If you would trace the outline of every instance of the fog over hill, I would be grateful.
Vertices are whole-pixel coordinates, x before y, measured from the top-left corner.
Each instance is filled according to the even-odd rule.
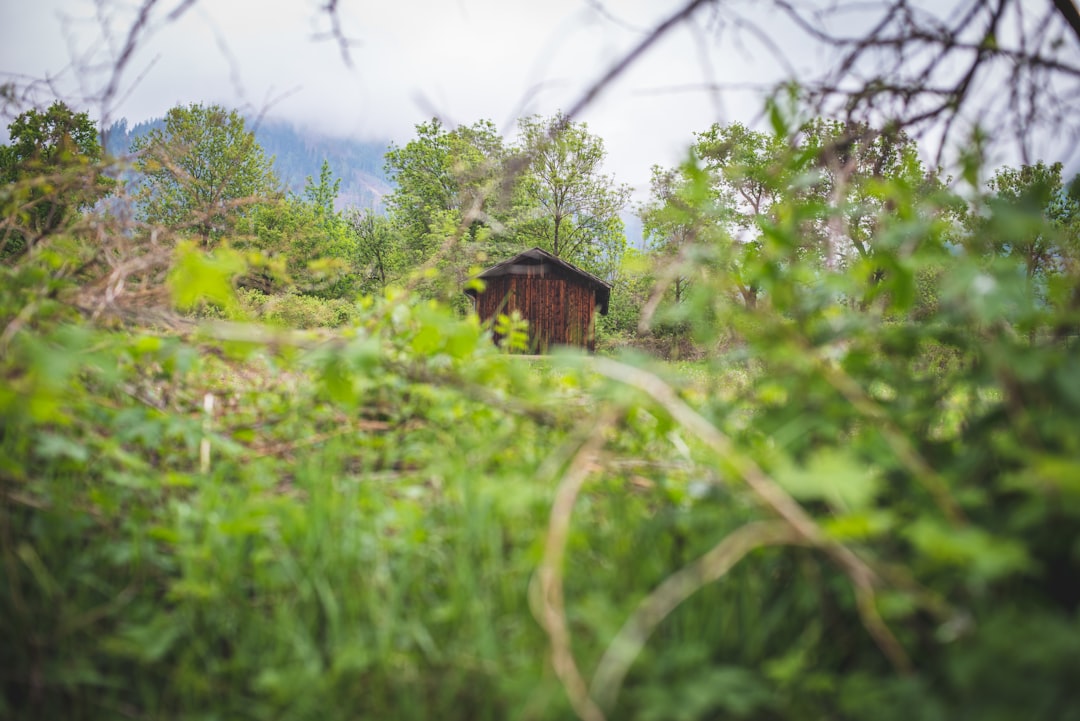
[[[382,198],[393,189],[383,170],[383,157],[390,143],[328,136],[297,127],[287,122],[273,119],[264,119],[257,121],[248,120],[248,126],[253,129],[257,141],[267,155],[274,157],[274,169],[287,191],[298,194],[302,193],[308,177],[318,179],[323,161],[328,161],[334,177],[342,179],[337,204],[338,208],[355,207],[382,210]],[[117,155],[127,153],[134,139],[164,125],[164,118],[155,118],[130,125],[126,118],[113,124],[104,134],[107,151]]]

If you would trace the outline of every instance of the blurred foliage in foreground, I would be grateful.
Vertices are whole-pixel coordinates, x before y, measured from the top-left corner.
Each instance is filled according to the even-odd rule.
[[[681,279],[679,304],[657,305],[655,321],[681,325],[710,356],[699,364],[654,367],[645,359],[561,357],[535,362],[499,353],[476,320],[392,289],[342,311],[348,325],[331,334],[217,321],[160,332],[145,320],[109,325],[93,302],[163,275],[176,305],[194,308],[209,298],[226,318],[242,314],[235,283],[262,269],[258,252],[163,241],[130,225],[125,236],[102,232],[105,216],[67,210],[47,234],[25,232],[0,273],[0,717],[82,719],[562,718],[705,719],[1080,719],[1080,432],[1080,277],[1070,196],[1039,173],[1005,178],[988,195],[974,154],[954,190],[905,175],[829,175],[831,147],[779,143],[769,163],[717,168],[692,160],[672,178],[657,222],[688,231],[662,278]],[[35,185],[19,175],[0,198],[9,231],[35,221],[26,203],[57,203],[65,185]],[[734,241],[722,196],[740,178],[753,180],[770,199]],[[790,132],[777,112],[777,138]]]

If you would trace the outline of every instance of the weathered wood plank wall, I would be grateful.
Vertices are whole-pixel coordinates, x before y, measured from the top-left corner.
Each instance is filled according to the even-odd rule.
[[[484,293],[478,295],[476,309],[481,319],[487,323],[499,313],[508,314],[517,309],[530,322],[530,351],[545,352],[553,345],[573,345],[595,349],[593,317],[596,300],[593,289],[559,274],[549,274],[545,276],[512,275],[488,279]]]

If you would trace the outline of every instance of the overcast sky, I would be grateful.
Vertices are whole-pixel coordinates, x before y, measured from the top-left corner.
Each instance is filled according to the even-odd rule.
[[[339,0],[342,32],[353,42],[350,68],[335,41],[316,39],[331,27],[320,0],[200,0],[175,23],[163,20],[182,0],[162,0],[147,34],[122,77],[122,95],[111,115],[135,121],[161,115],[176,103],[215,102],[246,110],[259,110],[329,134],[407,142],[415,124],[436,115],[451,125],[490,118],[509,137],[519,115],[565,110],[654,25],[682,5],[682,0],[517,0]],[[641,191],[646,188],[651,164],[673,165],[683,158],[694,134],[718,120],[753,122],[760,116],[764,96],[758,91],[727,93],[722,98],[700,87],[713,82],[770,82],[782,76],[767,52],[749,40],[741,49],[731,34],[718,43],[718,30],[707,9],[672,32],[579,117],[607,142],[607,170]],[[21,82],[48,76],[61,94],[76,103],[100,93],[105,75],[92,69],[117,57],[134,16],[135,0],[0,0],[0,72]],[[101,107],[82,101],[96,117]]]
[[[450,126],[489,118],[509,138],[519,116],[570,109],[581,94],[686,0],[337,0],[342,34],[352,42],[347,65],[338,42],[325,37],[330,26],[324,0],[155,0],[148,26],[123,73],[108,118],[135,122],[161,116],[177,103],[214,102],[249,113],[262,112],[332,135],[407,143],[416,124],[437,115]],[[833,61],[782,17],[769,17],[756,0],[706,3],[689,22],[680,23],[578,117],[605,141],[609,153],[606,169],[645,197],[652,164],[675,165],[684,158],[694,135],[716,122],[760,123],[766,89],[787,78],[812,76]],[[0,83],[15,81],[20,88],[46,77],[51,83],[31,95],[34,102],[47,103],[53,93],[101,118],[106,109],[97,101],[143,0],[0,0]],[[1076,160],[1074,136],[1035,138],[1051,149],[1035,158]],[[872,15],[840,12],[831,30],[858,38]],[[1002,97],[1001,75],[983,81],[982,98]],[[26,105],[2,105],[1,128]],[[947,8],[952,0],[926,0],[918,5]],[[166,17],[178,7],[188,8],[175,22]],[[711,84],[728,88],[721,95],[703,88]],[[1015,164],[1015,154],[992,159]],[[1073,58],[1075,46],[1062,50]]]

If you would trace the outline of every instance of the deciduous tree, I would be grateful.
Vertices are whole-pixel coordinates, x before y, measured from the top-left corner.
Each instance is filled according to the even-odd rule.
[[[528,244],[535,244],[566,260],[601,275],[609,275],[617,268],[626,244],[624,224],[619,214],[629,201],[630,188],[602,172],[606,152],[603,140],[589,131],[586,123],[572,122],[560,112],[550,118],[530,117],[519,122],[520,150],[528,160],[528,170],[522,175],[523,193],[529,205],[530,219],[521,226],[521,237]]]
[[[259,249],[269,258],[283,261],[283,273],[292,291],[327,298],[344,298],[353,296],[357,290],[356,258],[356,240],[343,214],[334,208],[341,179],[335,179],[328,162],[324,161],[318,181],[309,176],[303,192],[270,202],[263,202],[254,208],[241,240]],[[260,277],[257,287],[263,291],[281,287],[281,279],[268,274]]]
[[[479,121],[471,125],[448,129],[437,119],[416,126],[416,137],[403,146],[392,146],[385,156],[385,169],[398,187],[386,198],[389,214],[401,231],[405,245],[413,264],[424,262],[437,250],[448,226],[457,229],[460,225],[467,240],[474,241],[492,227],[502,229],[506,206],[501,203],[500,180],[506,153],[503,141],[491,121]]]
[[[164,129],[156,128],[134,142],[133,149],[137,153],[136,168],[144,177],[137,196],[141,217],[146,222],[196,233],[208,247],[233,229],[251,205],[279,195],[279,184],[272,168],[272,159],[266,156],[240,114],[218,105],[193,104],[186,107],[177,106],[167,112]]]
[[[355,240],[354,264],[361,278],[360,289],[369,293],[383,291],[402,271],[404,262],[400,235],[389,219],[370,210],[349,209],[344,217]]]
[[[1038,163],[1017,168],[1007,167],[998,170],[988,184],[994,194],[990,202],[999,206],[999,215],[1014,221],[990,226],[981,218],[976,219],[973,230],[990,240],[996,253],[1020,260],[1028,278],[1045,280],[1047,275],[1060,272],[1067,261],[1075,255],[1076,223],[1080,218],[1080,200],[1075,182],[1066,188],[1062,179],[1062,163]],[[1037,224],[1030,220],[1043,216],[1047,224]]]
[[[653,165],[650,183],[650,199],[638,206],[638,215],[642,221],[643,233],[652,254],[666,269],[663,274],[669,278],[665,285],[672,291],[672,300],[677,304],[681,302],[690,280],[682,268],[683,255],[698,238],[699,233],[704,226],[700,219],[700,208],[685,195],[688,182],[685,168],[671,169]]]
[[[86,112],[76,112],[58,100],[45,111],[30,109],[17,116],[8,128],[10,145],[0,147],[0,182],[9,189],[3,202],[12,206],[4,215],[8,221],[0,232],[0,256],[7,258],[17,256],[43,238],[59,230],[78,210],[86,208],[110,192],[115,183],[100,172],[102,153],[96,126]]]

